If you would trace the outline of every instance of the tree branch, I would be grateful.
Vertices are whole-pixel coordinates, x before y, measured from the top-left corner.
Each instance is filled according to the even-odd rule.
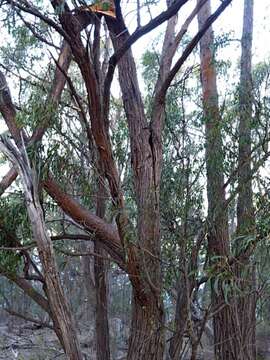
[[[121,37],[125,34],[126,38],[121,47],[118,48],[109,60],[109,64],[108,71],[104,83],[104,107],[107,111],[108,107],[111,85],[115,70],[117,64],[122,57],[138,39],[145,35],[168,20],[172,17],[177,14],[180,9],[188,0],[176,0],[169,6],[167,10],[163,12],[153,19],[147,24],[139,28],[137,28],[133,34],[129,35],[126,27],[124,23],[120,7],[118,4],[117,18],[116,20],[106,17],[106,20],[109,28],[113,26],[117,23],[118,30],[118,34],[116,33],[113,35],[117,38]]]
[[[47,98],[46,103],[51,103],[56,107],[60,100],[66,81],[64,74],[67,72],[71,62],[71,51],[68,44],[65,40],[62,45],[58,61],[58,65],[56,68],[54,76],[53,84]],[[16,110],[12,102],[9,93],[9,89],[5,78],[0,70],[0,83],[2,84],[0,92],[0,106],[0,110],[7,124],[14,139],[18,142],[20,142],[20,129],[16,122]],[[17,177],[17,171],[13,166],[3,178],[0,184],[0,197]],[[46,130],[50,123],[50,118],[45,117],[43,124],[42,124],[36,128],[30,140],[29,138],[30,143],[34,143],[41,140]],[[5,95],[6,91],[8,96]]]
[[[87,231],[94,232],[97,237],[104,245],[107,250],[116,262],[117,261],[120,266],[123,266],[124,258],[123,252],[117,228],[112,225],[107,223],[96,215],[92,214],[82,206],[73,198],[69,195],[63,192],[58,185],[51,177],[43,183],[45,189],[48,193],[57,203],[65,213],[69,215],[75,222],[83,226]]]
[[[202,28],[198,32],[187,46],[184,51],[182,55],[175,64],[169,73],[167,77],[163,83],[159,92],[157,96],[158,101],[161,103],[165,101],[166,94],[169,87],[175,76],[194,49],[198,44],[200,40],[208,29],[231,3],[234,0],[224,0],[218,8],[207,20]]]
[[[8,308],[3,309],[9,314],[13,316],[15,316],[20,318],[26,321],[31,322],[38,325],[42,327],[45,327],[54,330],[54,327],[48,323],[47,322],[43,322],[32,317],[28,316],[25,315]]]

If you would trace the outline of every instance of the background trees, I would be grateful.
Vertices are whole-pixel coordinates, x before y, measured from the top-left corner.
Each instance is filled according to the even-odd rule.
[[[9,32],[10,45],[3,44],[0,110],[13,140],[2,138],[2,148],[13,164],[2,180],[1,237],[2,244],[1,275],[17,285],[49,315],[45,322],[54,329],[68,357],[76,359],[83,356],[78,334],[83,325],[93,326],[95,317],[94,341],[98,360],[117,357],[115,348],[124,348],[123,354],[129,359],[163,359],[164,355],[172,359],[184,358],[190,350],[192,360],[197,358],[201,343],[214,345],[216,358],[233,359],[241,353],[255,360],[254,331],[244,335],[243,308],[249,307],[250,329],[255,330],[255,301],[267,288],[263,282],[255,282],[255,273],[256,245],[268,237],[267,204],[268,179],[260,174],[268,158],[268,66],[262,63],[254,71],[254,83],[251,83],[251,36],[246,36],[247,30],[252,35],[252,3],[247,0],[245,9],[240,84],[218,101],[218,81],[229,73],[231,64],[217,60],[215,55],[231,38],[214,39],[211,26],[232,1],[221,1],[211,15],[209,0],[195,3],[179,0],[158,5],[159,15],[148,19],[144,13],[144,8],[151,12],[155,4],[136,4],[136,30],[130,34],[126,24],[125,5],[115,1],[115,17],[87,10],[83,2],[44,1],[34,4],[27,1],[2,1],[1,6],[3,22]],[[145,90],[130,47],[139,39],[162,24],[166,25],[164,36],[156,51],[147,50],[143,55],[142,74]],[[117,336],[110,336],[108,315],[114,313],[121,320],[116,332],[122,332],[122,344],[117,343]],[[10,301],[3,291],[3,304],[11,311],[21,313]],[[187,29],[198,14],[199,31],[187,33]],[[25,197],[22,191],[20,178],[29,184]],[[24,208],[29,209],[31,203],[35,204],[29,218]],[[191,10],[184,21],[182,16],[189,5]],[[6,74],[12,77],[14,85],[6,83]],[[23,169],[16,183],[17,169],[14,165]],[[37,224],[42,224],[43,233],[35,231]],[[65,326],[60,326],[61,318],[68,319]],[[196,49],[200,41],[200,60]],[[54,280],[59,289],[54,293]]]

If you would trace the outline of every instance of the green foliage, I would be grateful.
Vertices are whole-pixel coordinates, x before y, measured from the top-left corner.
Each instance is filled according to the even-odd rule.
[[[264,239],[268,237],[270,233],[270,219],[269,215],[270,211],[270,197],[269,192],[261,194],[262,193],[256,193],[256,207],[257,217],[256,226],[258,235],[260,239]],[[263,179],[260,179],[260,183],[264,184],[265,188],[269,188],[269,181],[267,184],[267,181],[263,181]]]
[[[48,104],[50,103],[45,104],[45,100],[47,95],[48,89],[38,89],[38,91],[32,93],[26,104],[18,114],[16,118],[18,125],[23,127],[27,127],[31,132],[38,127],[43,127],[46,123],[47,127],[50,124],[54,124],[55,121],[57,121],[57,115],[54,108],[53,104]]]
[[[261,86],[266,82],[269,82],[270,71],[269,68],[269,62],[268,61],[257,63],[253,70],[253,77],[254,87],[258,89]],[[267,85],[267,84],[268,83],[264,84]]]
[[[40,43],[34,35],[23,25],[19,26],[17,23],[16,26],[11,26],[9,33],[12,37],[13,41],[2,46],[0,52],[2,62],[7,68],[12,69],[24,69],[28,66],[31,68],[36,60],[41,60],[43,55],[41,49],[39,53],[36,52],[37,48],[40,48]]]
[[[234,32],[232,31],[224,33],[217,35],[215,35],[214,44],[214,52],[216,53],[218,49],[222,49],[227,47],[232,41],[236,41],[234,37]]]
[[[111,6],[109,2],[102,2],[102,10],[104,11],[108,11],[109,10]]]
[[[0,197],[0,223],[1,227],[0,236],[0,247],[13,247],[18,245],[14,243],[16,237],[21,238],[28,239],[31,235],[28,222],[27,214],[25,205],[24,205],[21,197],[18,193],[13,196],[5,197],[6,198]],[[15,251],[3,250],[0,249],[0,264],[1,268],[10,273],[15,272],[20,263],[21,259],[20,254]]]
[[[0,197],[0,220],[3,225],[4,223],[4,228],[9,232],[17,234],[20,238],[25,239],[29,238],[31,234],[29,227],[27,211],[22,194],[20,192],[16,192],[11,194],[7,197]]]
[[[142,59],[143,73],[143,77],[147,87],[147,94],[149,94],[150,95],[153,91],[154,90],[153,86],[157,80],[159,64],[159,60],[160,54],[149,50],[147,50],[143,55]]]
[[[3,269],[1,272],[5,272],[10,275],[15,274],[18,268],[21,263],[21,255],[15,252],[16,251],[1,250],[0,248],[0,268]],[[4,242],[0,239],[1,244]],[[0,245],[3,246],[5,245]]]

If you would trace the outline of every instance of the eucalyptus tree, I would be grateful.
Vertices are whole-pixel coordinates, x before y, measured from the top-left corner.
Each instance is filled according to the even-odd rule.
[[[227,210],[224,207],[225,202],[224,175],[224,158],[222,145],[221,124],[221,119],[218,100],[216,73],[213,54],[214,44],[213,30],[210,27],[207,32],[200,42],[201,76],[205,122],[206,144],[207,193],[208,205],[208,222],[209,226],[208,233],[208,248],[210,259],[216,257],[221,261],[226,261],[229,255],[229,243],[228,220]],[[230,353],[226,348],[230,346],[231,329],[228,320],[230,317],[230,309],[227,305],[222,309],[218,309],[224,305],[224,299],[221,287],[218,292],[212,291],[212,302],[216,312],[213,320],[215,348],[215,355],[219,358],[226,356]],[[199,27],[202,27],[205,20],[211,12],[210,1],[207,2],[198,14]]]
[[[200,1],[183,24],[179,32],[175,34],[177,14],[189,0],[178,0],[168,3],[167,9],[141,27],[140,12],[138,12],[138,28],[130,35],[122,12],[122,4],[118,1],[108,4],[113,14],[102,11],[95,12],[75,2],[69,3],[64,1],[52,0],[51,5],[55,12],[38,7],[27,1],[4,1],[3,5],[15,12],[29,29],[40,39],[33,22],[38,19],[55,33],[64,39],[68,57],[72,56],[79,69],[87,95],[85,108],[61,65],[58,67],[63,77],[61,88],[67,80],[81,112],[84,116],[86,131],[89,142],[93,141],[98,155],[99,170],[106,181],[115,213],[116,226],[102,219],[104,211],[101,207],[95,215],[58,184],[52,168],[42,182],[44,190],[51,196],[61,209],[86,231],[94,233],[96,238],[111,257],[128,275],[133,289],[132,318],[127,358],[131,360],[140,359],[163,359],[165,342],[164,311],[162,296],[162,282],[160,260],[160,184],[163,152],[162,139],[166,98],[167,91],[179,70],[209,27],[233,0],[224,0],[212,15],[205,19],[198,32],[185,47],[182,54],[172,66],[173,58],[187,28],[205,1]],[[111,86],[116,67],[118,68],[119,80],[127,123],[131,157],[131,165],[136,207],[136,221],[130,218],[127,210],[119,173],[112,149],[109,119]],[[150,113],[147,118],[140,90],[135,62],[130,48],[138,39],[167,21],[160,62],[160,66]],[[0,109],[12,136],[20,149],[23,141],[32,143],[41,139],[47,129],[52,124],[47,119],[35,129],[30,140],[17,122],[15,107],[7,94],[8,90],[5,82],[2,88]],[[108,51],[101,51],[102,32],[101,28],[103,15],[115,51],[108,60]],[[71,359],[80,358],[80,352],[74,335],[73,348],[69,350],[65,342],[65,349]],[[17,174],[13,168],[2,182],[2,189],[7,188]],[[54,296],[50,291],[50,279],[45,277],[48,299]],[[52,300],[50,304],[51,309],[50,313],[54,318],[57,308]],[[42,249],[47,257],[51,245]],[[62,337],[64,328],[59,327]],[[65,316],[70,312],[67,308]],[[70,332],[74,330],[71,325]]]
[[[210,28],[200,42],[201,73],[204,113],[206,124],[206,156],[208,211],[208,249],[213,268],[218,269],[212,280],[212,297],[216,312],[213,318],[215,347],[216,358],[233,359],[256,359],[256,338],[255,334],[256,322],[255,272],[251,261],[251,257],[256,240],[253,191],[251,186],[255,167],[251,170],[252,145],[251,138],[252,109],[254,104],[251,73],[251,64],[253,21],[253,0],[244,2],[243,31],[241,45],[242,53],[240,71],[239,98],[239,128],[238,133],[239,143],[237,172],[237,225],[236,234],[229,234],[228,221],[228,203],[234,195],[226,199],[225,192],[228,181],[225,182],[224,155],[222,136],[222,119],[218,99],[216,68],[214,57],[214,40],[213,33]],[[199,25],[201,26],[210,13],[210,0],[198,14]],[[234,244],[231,243],[231,237],[237,237]],[[231,248],[235,251],[232,256]],[[219,279],[216,274],[222,275]]]
[[[239,328],[237,331],[239,338],[239,344],[236,349],[239,359],[256,359],[256,275],[255,266],[251,259],[252,252],[249,248],[248,243],[255,240],[256,236],[256,225],[252,181],[252,166],[251,155],[252,143],[251,136],[254,98],[253,100],[252,71],[252,51],[253,29],[253,12],[254,4],[253,0],[247,1],[244,2],[244,10],[241,46],[242,51],[241,58],[240,74],[239,93],[239,152],[238,159],[239,165],[238,182],[239,190],[237,208],[237,228],[236,232],[240,246],[236,242],[236,255],[240,258],[236,268],[236,276],[240,282],[239,287],[244,292],[238,301],[238,318]]]

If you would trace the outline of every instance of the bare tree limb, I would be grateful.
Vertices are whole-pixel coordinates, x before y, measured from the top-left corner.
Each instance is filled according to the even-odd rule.
[[[5,308],[4,310],[9,314],[13,316],[17,317],[29,322],[39,325],[39,326],[48,328],[54,330],[54,327],[51,325],[49,323],[38,320],[30,316],[22,314],[14,310],[9,308]]]

